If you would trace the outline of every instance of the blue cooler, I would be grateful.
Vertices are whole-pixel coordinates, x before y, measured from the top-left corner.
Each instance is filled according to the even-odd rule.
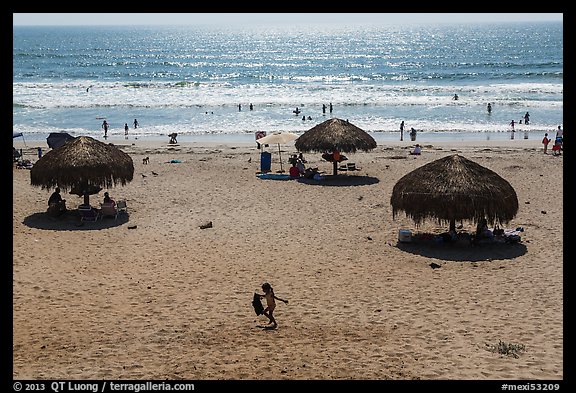
[[[399,230],[399,234],[398,241],[403,243],[407,243],[412,241],[412,234],[410,230],[406,230],[403,229]]]
[[[271,153],[267,152],[262,152],[261,155],[261,167],[260,171],[264,173],[270,172],[271,170]]]

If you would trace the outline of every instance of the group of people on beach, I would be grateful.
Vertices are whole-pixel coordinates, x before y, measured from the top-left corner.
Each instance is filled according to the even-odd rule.
[[[561,155],[561,151],[563,151],[563,130],[561,126],[559,125],[557,129],[553,147],[552,148],[552,152],[554,156],[556,156]],[[551,139],[548,137],[548,133],[545,133],[542,143],[544,147],[544,154],[547,154],[548,148],[549,143],[550,145]]]
[[[305,164],[307,162],[304,158],[301,152],[298,155],[294,154],[289,158],[289,162],[291,165],[289,172],[290,178],[297,178],[302,177],[312,179],[320,180],[321,175],[320,174],[317,167],[306,167]]]
[[[110,127],[110,124],[105,120],[103,120],[101,127],[104,131],[104,138],[108,138],[108,131]],[[128,123],[125,123],[124,127],[125,135],[125,139],[128,139],[128,135],[129,129]],[[133,126],[135,130],[139,125],[139,121],[135,118],[133,122]]]
[[[411,141],[415,141],[416,140],[417,132],[415,128],[413,127],[412,126],[409,134]],[[400,141],[403,141],[403,137],[405,125],[404,119],[400,124]]]
[[[328,107],[326,105],[327,104],[322,104],[322,110],[323,114],[325,114],[327,109],[328,108],[329,108],[329,112],[332,113],[333,111],[333,104],[330,102]],[[298,107],[296,107],[292,112],[296,115],[300,115],[301,112],[302,114],[302,110]],[[304,115],[303,114],[302,119],[303,121],[308,120],[312,120],[312,118],[309,114],[308,116]]]
[[[326,104],[322,104],[322,111],[324,115],[329,107],[329,112],[332,113],[333,111],[333,104],[330,102],[328,106]],[[296,115],[298,115],[303,112],[299,109],[301,108],[297,107],[292,112]],[[302,120],[312,120],[312,116],[307,116],[303,115]],[[254,105],[250,102],[249,107],[250,111],[254,110]],[[242,111],[242,104],[238,104],[238,111]]]
[[[524,123],[525,125],[529,125],[530,121],[530,116],[529,112],[526,112],[523,117]],[[509,124],[511,126],[511,130],[514,131],[515,131],[515,126],[516,122],[513,118]],[[518,124],[522,124],[522,118],[518,123]]]

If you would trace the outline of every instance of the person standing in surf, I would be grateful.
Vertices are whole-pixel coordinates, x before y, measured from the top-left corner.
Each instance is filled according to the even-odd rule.
[[[102,124],[102,128],[104,129],[104,138],[107,138],[107,135],[109,126],[106,120],[104,120]]]

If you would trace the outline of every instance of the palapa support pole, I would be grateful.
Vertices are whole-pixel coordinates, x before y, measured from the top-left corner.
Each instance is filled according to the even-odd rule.
[[[338,161],[335,161],[334,159],[333,164],[333,175],[336,176],[337,174],[338,165]]]
[[[89,186],[87,181],[82,181],[81,186],[82,193],[83,195],[84,205],[89,206]]]
[[[281,154],[280,143],[278,143],[279,154],[280,164],[280,173],[283,173],[284,172],[282,166],[282,161]]]
[[[450,232],[454,232],[455,234],[456,230],[455,219],[451,219],[450,221],[450,225],[449,230]]]

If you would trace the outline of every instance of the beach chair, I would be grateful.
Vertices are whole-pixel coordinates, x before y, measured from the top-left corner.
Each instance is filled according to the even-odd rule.
[[[22,154],[21,152],[17,150],[13,147],[13,162],[18,162],[22,156]]]
[[[90,206],[82,205],[78,206],[78,211],[80,215],[81,219],[81,221],[97,221],[100,217],[100,212],[96,209]]]
[[[119,213],[117,208],[114,204],[110,203],[102,203],[100,206],[100,213],[102,217],[112,217],[115,219],[117,219]]]
[[[116,208],[118,212],[118,213],[127,214],[127,202],[124,200],[120,200],[116,202]]]

